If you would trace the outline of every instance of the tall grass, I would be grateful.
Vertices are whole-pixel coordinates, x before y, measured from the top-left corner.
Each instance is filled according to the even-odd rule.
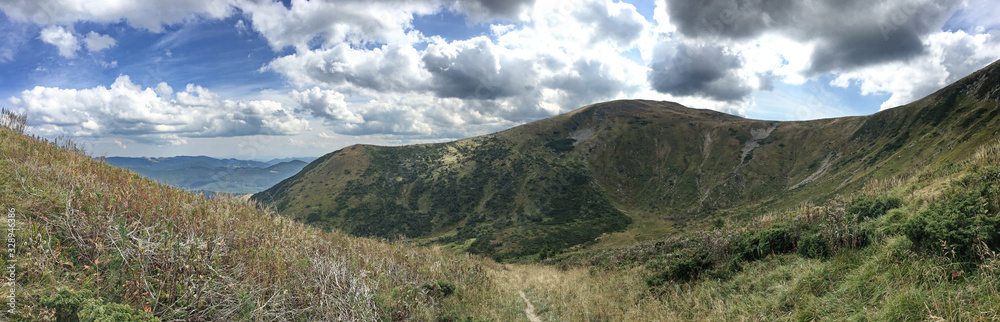
[[[3,265],[17,266],[17,315],[7,316],[14,319],[45,320],[56,318],[57,309],[41,304],[61,290],[93,290],[96,300],[123,304],[164,319],[214,320],[232,318],[262,320],[321,320],[436,319],[471,301],[488,286],[486,272],[494,263],[475,257],[447,253],[435,248],[415,248],[406,244],[351,237],[338,232],[322,232],[279,216],[257,204],[224,195],[212,200],[149,180],[133,173],[93,160],[65,144],[57,144],[1,128],[0,141],[0,205],[15,209],[17,252],[13,259],[4,258]],[[438,285],[441,281],[457,285],[458,291],[446,297],[423,285]]]

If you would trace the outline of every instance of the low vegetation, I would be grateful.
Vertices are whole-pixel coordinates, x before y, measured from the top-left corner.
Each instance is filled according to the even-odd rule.
[[[400,319],[431,320],[464,312],[460,309],[483,300],[476,297],[490,292],[487,271],[494,270],[492,262],[431,248],[415,248],[406,244],[351,237],[339,232],[323,232],[282,217],[249,202],[221,195],[213,200],[158,183],[85,156],[70,143],[57,144],[2,128],[0,132],[0,204],[14,216],[14,257],[3,256],[0,265],[16,268],[16,314],[4,314],[10,320],[92,320],[98,316],[117,321],[192,319],[196,320],[245,319],[347,320]]]

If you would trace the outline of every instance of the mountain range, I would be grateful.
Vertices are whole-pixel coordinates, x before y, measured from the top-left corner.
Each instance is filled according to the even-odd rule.
[[[247,194],[261,191],[300,171],[309,162],[316,158],[298,158],[276,159],[267,161],[240,160],[231,158],[227,159],[220,159],[203,156],[177,156],[156,158],[140,157],[105,157],[104,161],[115,166],[126,168],[149,178],[188,190],[209,193],[218,193]]]
[[[998,137],[998,62],[916,102],[867,116],[789,122],[753,120],[708,110],[693,109],[671,102],[624,100],[589,105],[565,114],[487,135],[445,143],[389,147],[356,144],[323,156],[292,176],[251,198],[274,206],[281,214],[320,228],[342,230],[358,236],[401,237],[447,245],[462,251],[484,254],[503,260],[593,246],[601,247],[626,245],[707,227],[725,220],[756,217],[767,212],[809,202],[821,202],[838,194],[857,190],[870,180],[911,174],[930,167],[946,167],[969,156],[980,146]]]

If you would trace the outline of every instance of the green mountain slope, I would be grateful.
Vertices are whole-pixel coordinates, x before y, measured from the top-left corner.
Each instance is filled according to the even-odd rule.
[[[315,226],[340,229],[356,235],[390,237],[402,236],[447,244],[472,252],[508,259],[597,243],[604,245],[627,244],[711,225],[723,219],[744,218],[808,201],[821,202],[843,191],[853,191],[872,178],[887,178],[931,167],[943,167],[969,156],[977,147],[997,137],[997,102],[1000,65],[995,63],[917,102],[868,116],[793,122],[751,120],[706,110],[690,109],[674,103],[632,100],[601,103],[494,134],[447,143],[392,147],[356,145],[322,156],[295,175],[252,198],[275,205],[279,213]]]

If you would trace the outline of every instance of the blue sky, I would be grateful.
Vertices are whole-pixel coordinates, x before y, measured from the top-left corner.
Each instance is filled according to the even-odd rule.
[[[91,154],[113,156],[202,155],[261,159],[291,156],[317,156],[351,144],[401,144],[444,141],[493,132],[602,101],[633,98],[677,101],[692,108],[708,108],[756,119],[799,120],[869,114],[913,101],[1000,58],[1000,9],[994,0],[899,0],[840,4],[836,1],[795,2],[770,7],[728,0],[696,1],[612,1],[580,0],[555,2],[467,0],[367,1],[287,1],[283,3],[219,0],[190,3],[167,1],[87,2],[44,0],[0,5],[0,106],[28,113],[32,133],[47,137],[69,136],[86,145]]]

